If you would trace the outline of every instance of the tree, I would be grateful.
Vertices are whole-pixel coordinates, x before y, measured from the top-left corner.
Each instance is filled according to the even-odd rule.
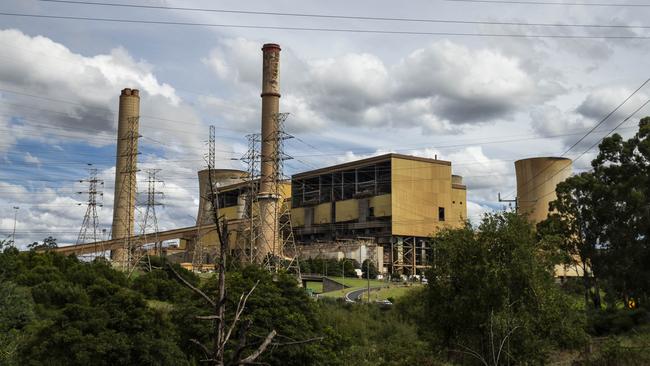
[[[457,358],[476,358],[486,365],[497,365],[502,362],[542,362],[552,346],[575,346],[584,339],[583,320],[576,311],[571,308],[569,300],[555,284],[546,257],[538,245],[533,228],[526,220],[511,212],[486,215],[477,230],[468,225],[463,228],[443,230],[433,238],[437,253],[436,266],[428,272],[429,283],[426,290],[426,303],[422,323],[426,324],[425,332],[435,345],[447,350]]]
[[[639,131],[626,142],[618,133],[604,139],[599,146],[599,154],[592,162],[593,172],[583,173],[557,185],[557,200],[551,203],[551,208],[557,212],[539,226],[548,233],[555,233],[564,239],[563,249],[571,256],[577,256],[584,270],[585,301],[588,302],[590,290],[595,307],[600,307],[598,280],[606,281],[608,285],[625,304],[637,306],[648,302],[650,291],[650,268],[647,264],[650,260],[650,138],[650,116],[639,121]]]
[[[362,268],[363,273],[362,278],[367,278],[376,279],[377,277],[378,272],[376,267],[374,261],[367,259],[363,261]]]
[[[537,226],[540,236],[556,235],[561,244],[559,249],[566,254],[563,261],[582,272],[585,307],[589,307],[590,301],[594,308],[600,308],[600,290],[592,271],[597,260],[598,250],[598,245],[603,236],[603,226],[600,221],[604,210],[608,210],[606,197],[607,193],[603,186],[599,184],[594,174],[587,172],[571,177],[557,185],[556,189],[557,199],[550,204],[551,215]]]
[[[39,250],[47,250],[55,248],[59,247],[58,246],[57,242],[56,244],[56,239],[51,236],[46,237],[48,238],[43,239],[43,243],[33,242],[34,243],[28,245],[29,249],[34,251]]]
[[[617,133],[603,140],[599,147],[599,154],[592,164],[596,178],[607,190],[607,209],[599,212],[603,229],[603,239],[600,244],[602,259],[599,265],[603,275],[607,277],[611,285],[620,295],[626,305],[633,303],[637,306],[648,302],[650,291],[650,268],[647,264],[650,259],[650,117],[644,117],[639,123],[639,131],[626,141]]]

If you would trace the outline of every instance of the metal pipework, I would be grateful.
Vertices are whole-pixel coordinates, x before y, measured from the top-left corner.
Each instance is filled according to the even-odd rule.
[[[262,90],[261,137],[261,167],[260,188],[258,197],[261,222],[260,232],[256,243],[257,251],[256,260],[261,261],[269,253],[279,255],[278,240],[278,217],[277,213],[278,199],[276,190],[278,149],[278,120],[280,92],[279,78],[280,68],[280,46],[276,44],[266,44],[262,47],[263,55]]]
[[[136,181],[138,146],[140,103],[139,90],[126,88],[121,91],[119,103],[116,160],[115,185],[112,230],[112,238],[116,239],[134,236],[135,203],[136,199]],[[128,252],[124,249],[113,249],[111,253],[111,259],[116,262],[122,263],[128,260]]]
[[[555,190],[557,185],[568,178],[572,172],[572,162],[569,158],[555,157],[539,157],[519,160],[515,162],[517,186],[517,199],[518,213],[526,215],[529,221],[534,224],[538,223],[546,219],[549,213],[549,203],[557,198]]]

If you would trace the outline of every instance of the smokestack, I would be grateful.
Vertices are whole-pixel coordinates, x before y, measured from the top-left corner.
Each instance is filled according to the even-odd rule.
[[[261,95],[262,101],[261,128],[261,166],[260,189],[258,197],[261,221],[260,232],[256,243],[257,251],[257,262],[261,261],[270,253],[276,255],[281,254],[278,245],[278,224],[277,209],[279,198],[275,189],[277,176],[278,122],[280,92],[279,79],[280,66],[279,62],[281,47],[276,44],[266,44],[262,48],[263,56],[262,91]]]
[[[112,239],[129,237],[134,235],[134,223],[136,195],[136,181],[139,127],[140,98],[138,89],[125,88],[121,92],[119,104],[115,183],[112,230]],[[116,249],[111,252],[111,259],[117,263],[126,263],[129,257],[127,249]]]

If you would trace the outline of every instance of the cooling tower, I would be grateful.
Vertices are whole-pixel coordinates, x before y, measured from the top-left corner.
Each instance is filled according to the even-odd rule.
[[[126,88],[121,91],[119,102],[115,183],[112,230],[112,238],[115,239],[133,236],[134,232],[134,212],[136,200],[137,187],[136,180],[138,148],[140,99],[138,90]],[[118,263],[124,263],[128,258],[128,252],[124,249],[116,249],[111,252],[111,259]]]
[[[549,203],[557,198],[555,191],[557,184],[568,178],[572,172],[572,162],[569,158],[553,157],[540,157],[520,160],[515,162],[517,185],[517,195],[518,213],[527,215],[530,222],[535,224],[547,218],[549,211]]]
[[[279,101],[280,97],[279,75],[280,69],[279,59],[281,50],[278,44],[266,44],[262,47],[263,55],[262,90],[261,137],[261,167],[260,188],[258,198],[261,222],[260,231],[256,244],[256,261],[261,261],[269,253],[277,255],[281,255],[281,249],[278,245],[278,212],[279,198],[275,189],[277,180],[278,126]]]
[[[210,186],[209,179],[210,173],[208,169],[198,171],[200,195],[199,208],[197,216],[197,226],[210,224],[214,223],[214,219],[210,197]],[[231,169],[213,169],[211,173],[213,184],[216,188],[242,182],[248,177],[248,173],[244,171]]]

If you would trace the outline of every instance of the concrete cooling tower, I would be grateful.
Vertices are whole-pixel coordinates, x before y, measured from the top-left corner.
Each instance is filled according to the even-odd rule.
[[[518,212],[527,216],[529,221],[535,224],[546,219],[549,213],[549,203],[557,198],[555,191],[557,184],[567,179],[572,173],[572,162],[569,158],[553,157],[539,157],[519,160],[515,162],[517,186],[517,194]]]
[[[209,179],[210,173],[208,169],[198,171],[200,196],[198,215],[197,213],[197,225],[205,225],[214,223],[213,210],[210,198],[210,186]],[[248,177],[248,173],[244,171],[232,169],[213,169],[211,173],[214,187],[217,188],[242,182]]]

